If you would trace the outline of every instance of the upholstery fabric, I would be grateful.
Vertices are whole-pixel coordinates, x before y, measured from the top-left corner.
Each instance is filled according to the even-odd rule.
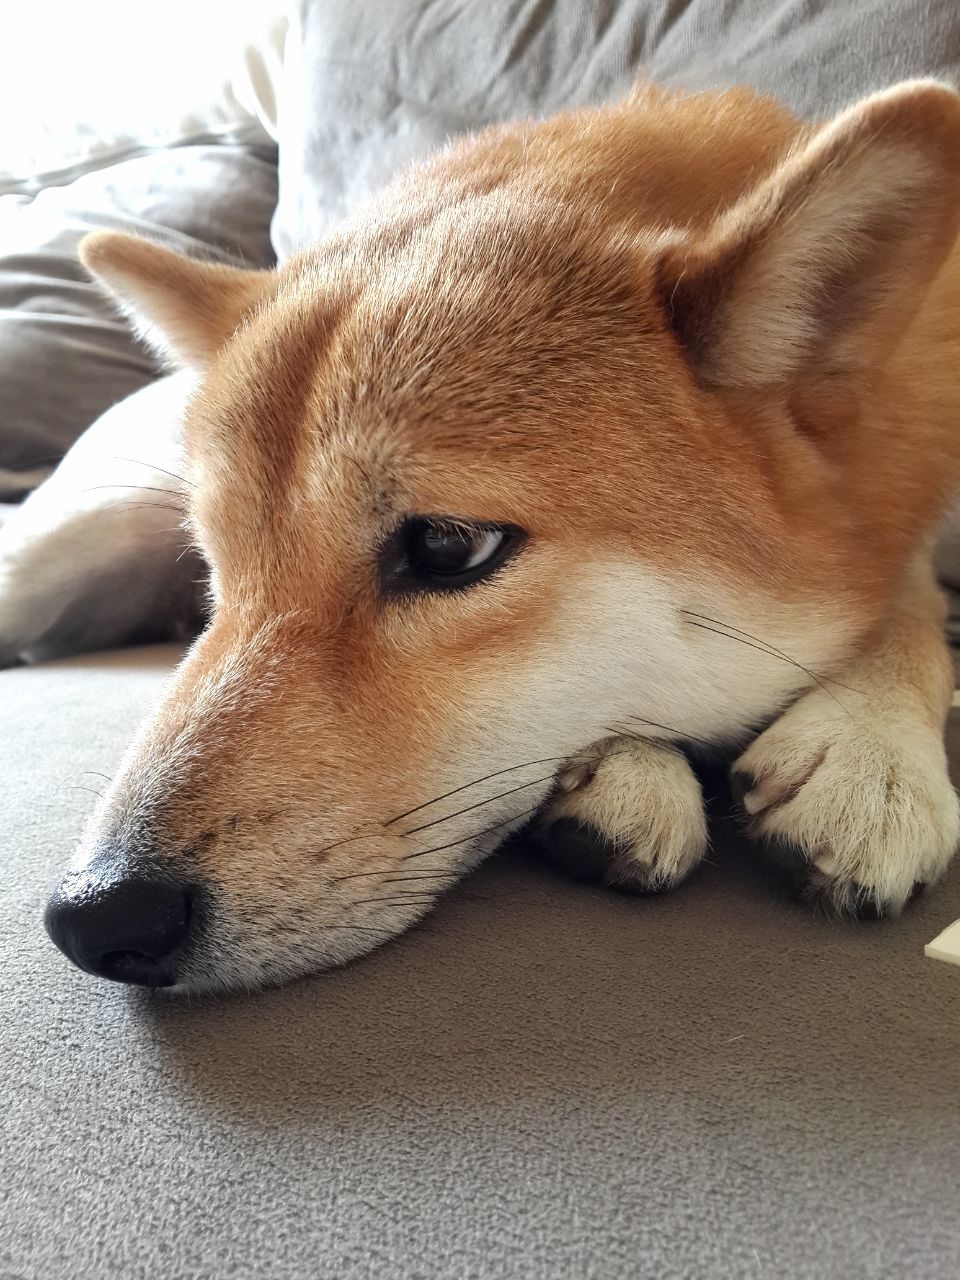
[[[287,0],[165,0],[157,19],[145,27],[143,10],[125,0],[89,0],[81,6],[41,0],[33,5],[7,6],[0,49],[0,193],[37,191],[150,150],[208,142],[266,145],[276,140],[276,86],[287,28]]]
[[[629,898],[567,882],[517,856],[502,856],[466,879],[419,928],[353,966],[253,996],[172,1001],[99,981],[74,970],[44,937],[39,922],[46,892],[102,779],[87,770],[113,774],[133,725],[156,695],[171,659],[165,651],[131,650],[0,674],[4,729],[0,744],[0,974],[0,1275],[5,1280],[468,1280],[753,1280],[954,1280],[960,1270],[957,1180],[960,1134],[960,971],[922,957],[922,945],[960,914],[960,866],[896,922],[854,925],[819,919],[790,903],[725,821],[716,826],[710,859],[680,891],[654,899]],[[953,725],[950,751],[960,760],[960,724]]]
[[[140,156],[89,173],[64,186],[50,186],[34,195],[0,195],[0,500],[12,500],[37,483],[35,471],[54,464],[99,414],[158,375],[160,368],[149,352],[135,340],[129,326],[81,266],[75,254],[79,239],[91,229],[110,228],[161,240],[184,251],[240,265],[267,266],[274,260],[267,230],[276,199],[275,149],[269,144],[260,147],[219,144],[177,147]]]
[[[590,0],[496,0],[495,4],[462,0],[304,0],[288,48],[279,108],[280,196],[273,237],[280,257],[317,237],[402,166],[440,146],[451,136],[511,117],[538,116],[623,95],[640,76],[690,90],[745,85],[778,96],[803,116],[819,117],[872,90],[915,75],[937,75],[956,84],[960,78],[960,12],[951,0],[785,0],[770,6],[751,0]]]

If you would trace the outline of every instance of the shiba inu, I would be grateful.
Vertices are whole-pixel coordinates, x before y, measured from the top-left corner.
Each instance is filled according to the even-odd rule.
[[[621,104],[493,129],[457,144],[403,176],[331,235],[275,272],[246,272],[191,260],[109,231],[86,239],[81,256],[155,346],[200,377],[185,424],[190,529],[211,567],[211,619],[101,801],[46,915],[52,938],[81,968],[122,981],[194,990],[275,982],[351,959],[414,923],[454,880],[528,819],[545,845],[589,839],[607,882],[664,891],[691,873],[707,848],[703,801],[688,755],[724,750],[740,782],[752,835],[795,847],[813,896],[840,913],[894,913],[945,869],[958,840],[958,803],[948,777],[941,732],[953,685],[929,551],[960,476],[960,98],[935,82],[910,82],[867,98],[829,122],[812,125],[745,91],[684,97],[645,86]]]

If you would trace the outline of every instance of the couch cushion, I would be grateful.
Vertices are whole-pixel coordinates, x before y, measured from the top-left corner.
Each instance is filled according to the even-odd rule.
[[[956,80],[960,74],[960,12],[954,0],[850,0],[789,0],[770,6],[746,0],[657,3],[647,0],[498,0],[493,4],[466,4],[461,0],[304,0],[285,64],[279,119],[281,186],[273,239],[281,256],[317,237],[404,164],[443,144],[450,136],[507,118],[547,113],[624,94],[641,74],[688,89],[725,88],[741,83],[780,97],[803,115],[825,115],[856,96],[906,77],[930,73]]]
[[[711,858],[680,891],[654,899],[629,898],[568,883],[515,856],[492,861],[445,898],[423,925],[355,966],[252,996],[184,1001],[110,985],[72,969],[39,927],[45,895],[103,778],[114,772],[132,726],[159,692],[171,659],[168,651],[138,650],[0,673],[5,732],[0,740],[0,970],[3,974],[0,1055],[0,1276],[31,1280],[269,1277],[273,1280],[421,1280],[426,1277],[542,1280],[788,1277],[792,1280],[955,1280],[960,1254],[956,1177],[960,1124],[960,971],[922,957],[922,946],[960,913],[960,863],[898,921],[857,925],[818,919],[787,902],[728,823],[717,826]],[[960,759],[960,724],[951,725],[951,754]]]
[[[135,340],[129,326],[75,257],[78,240],[90,229],[108,227],[159,239],[185,251],[239,264],[266,266],[273,261],[268,229],[276,198],[275,152],[272,147],[180,146],[94,171],[65,186],[48,187],[34,196],[0,195],[0,499],[12,499],[37,484],[36,467],[53,464],[102,411],[154,378],[160,370],[152,355]]]

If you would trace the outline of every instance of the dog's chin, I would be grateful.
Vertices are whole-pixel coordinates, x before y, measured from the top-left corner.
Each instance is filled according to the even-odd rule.
[[[183,958],[171,975],[172,981],[156,987],[139,987],[162,999],[250,993],[313,978],[363,958],[412,928],[427,910],[423,908],[416,918],[391,919],[363,926],[355,933],[339,925],[334,934],[329,927],[319,926],[315,936],[286,949],[277,947],[268,936],[241,941],[235,937],[218,941],[215,936]]]

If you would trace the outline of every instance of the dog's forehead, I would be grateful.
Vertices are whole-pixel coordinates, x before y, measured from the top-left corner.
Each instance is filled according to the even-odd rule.
[[[555,210],[520,211],[502,202],[474,201],[466,210],[446,211],[411,227],[375,229],[321,247],[286,271],[277,295],[228,349],[217,380],[216,413],[245,435],[244,445],[275,454],[296,444],[319,450],[346,437],[382,450],[490,447],[516,422],[527,431],[560,426],[599,390],[608,398],[617,366],[636,361],[637,345],[655,324],[629,263],[581,223],[561,225]]]
[[[340,542],[345,566],[356,553],[356,541],[412,512],[443,514],[544,528],[576,519],[570,496],[570,475],[603,477],[602,466],[591,467],[590,452],[610,458],[617,430],[633,429],[646,404],[654,422],[667,380],[656,372],[665,332],[624,249],[580,223],[560,226],[556,215],[518,218],[516,209],[486,208],[426,220],[423,225],[323,247],[284,270],[276,297],[244,325],[217,362],[194,404],[187,442],[199,483],[196,510],[208,546],[230,547],[233,562],[248,561],[265,547],[284,548],[289,563],[322,547],[332,566]],[[589,483],[583,483],[578,509],[590,520]]]
[[[382,413],[424,431],[487,431],[518,411],[549,409],[576,379],[586,392],[589,382],[599,380],[633,335],[639,337],[649,322],[631,270],[577,221],[561,222],[554,210],[520,210],[480,201],[465,211],[447,211],[395,250],[379,253],[332,336],[325,386],[333,413],[373,401]]]

